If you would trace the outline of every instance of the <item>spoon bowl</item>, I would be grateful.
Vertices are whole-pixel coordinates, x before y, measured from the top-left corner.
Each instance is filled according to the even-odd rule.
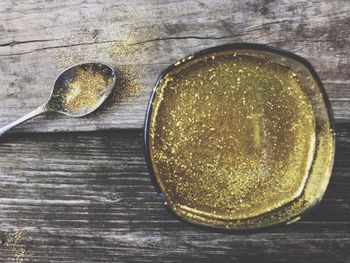
[[[73,117],[81,117],[91,113],[101,106],[101,105],[110,94],[115,84],[116,78],[115,72],[112,67],[101,63],[81,63],[68,68],[59,75],[55,81],[50,99],[48,100],[47,104],[49,108],[57,112]],[[90,101],[90,105],[85,105],[81,103],[73,110],[69,105],[69,95],[77,90],[75,81],[77,82],[82,77],[86,77],[89,81],[83,81],[84,83],[78,92],[86,99],[86,91],[84,88],[90,89],[90,94],[88,94],[90,97],[94,96],[92,103]],[[93,78],[101,80],[98,84],[103,85],[100,89],[92,86],[95,82]],[[94,87],[95,91],[91,92]],[[75,97],[79,100],[79,96]],[[88,82],[91,80],[92,84]]]
[[[30,119],[47,112],[58,112],[73,117],[81,117],[89,114],[93,112],[102,105],[102,104],[110,94],[116,82],[116,75],[114,69],[106,64],[89,62],[75,65],[64,70],[55,80],[51,94],[48,100],[43,104],[28,114],[8,125],[0,129],[0,137],[2,135],[14,127]]]

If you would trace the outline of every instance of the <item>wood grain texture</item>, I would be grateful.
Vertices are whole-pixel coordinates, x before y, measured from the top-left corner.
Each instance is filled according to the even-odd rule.
[[[199,0],[193,1],[177,0],[125,1],[71,0],[67,1],[35,0],[2,0],[0,6],[0,126],[4,125],[32,110],[48,98],[53,80],[66,67],[81,61],[99,61],[111,64],[118,70],[126,66],[137,69],[137,80],[143,87],[140,92],[126,100],[109,105],[107,110],[82,119],[51,115],[39,117],[14,130],[0,140],[0,262],[68,263],[79,262],[305,262],[350,262],[350,76],[349,72],[350,52],[350,2],[346,0],[295,0],[243,0],[239,1],[219,0]],[[337,145],[334,171],[326,194],[320,205],[293,225],[269,228],[256,232],[236,232],[228,233],[200,228],[178,220],[162,205],[151,181],[145,164],[141,130],[149,95],[159,73],[170,64],[189,54],[207,47],[235,42],[251,42],[267,44],[289,50],[308,59],[315,67],[330,97],[336,120]],[[128,54],[115,49],[121,42]]]
[[[334,170],[329,187],[323,201],[300,221],[292,225],[268,228],[258,232],[238,232],[226,233],[204,229],[180,221],[168,212],[161,203],[148,174],[144,158],[142,134],[137,130],[106,132],[41,134],[41,136],[32,135],[9,135],[0,143],[0,152],[2,157],[0,161],[0,228],[5,244],[0,247],[0,262],[9,262],[20,254],[18,249],[23,248],[23,258],[29,262],[186,262],[190,260],[197,262],[226,262],[231,261],[246,262],[259,261],[270,262],[350,262],[350,191],[350,124],[339,124],[337,128],[337,152]],[[8,246],[6,242],[17,231],[25,231],[18,242]]]
[[[17,1],[5,0],[0,2],[0,95],[1,99],[0,112],[0,125],[4,125],[23,115],[46,100],[49,94],[53,80],[64,68],[82,60],[95,60],[113,64],[117,69],[124,65],[142,66],[138,79],[144,88],[137,96],[132,97],[129,101],[116,104],[98,118],[88,117],[77,120],[61,116],[51,116],[41,117],[18,128],[13,132],[90,131],[103,129],[130,128],[141,128],[149,95],[157,76],[166,66],[191,53],[205,48],[226,43],[245,42],[263,43],[289,50],[306,58],[314,65],[324,84],[331,100],[337,122],[350,121],[350,77],[349,72],[350,50],[350,5],[348,0],[282,1],[267,0],[262,2],[254,0],[240,1],[217,0],[213,1],[155,1],[134,0],[130,1],[87,1],[83,0],[69,1]],[[127,36],[128,42],[136,51],[131,55],[113,54],[113,44],[124,41]]]

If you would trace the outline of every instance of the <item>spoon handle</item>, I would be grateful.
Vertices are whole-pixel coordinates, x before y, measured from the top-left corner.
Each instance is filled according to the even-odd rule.
[[[26,121],[44,113],[48,111],[46,103],[45,103],[26,115],[13,122],[2,128],[0,128],[0,137],[8,131],[14,127]]]

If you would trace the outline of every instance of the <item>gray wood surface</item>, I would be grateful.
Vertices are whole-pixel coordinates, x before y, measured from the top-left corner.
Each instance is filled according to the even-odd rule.
[[[185,1],[153,0],[107,1],[87,0],[66,1],[2,0],[0,4],[0,127],[28,112],[46,100],[55,77],[66,67],[81,61],[99,61],[112,64],[121,73],[121,77],[131,78],[125,88],[129,96],[112,100],[101,113],[80,119],[54,115],[42,116],[14,130],[0,140],[0,262],[70,262],[299,262],[350,262],[350,76],[349,72],[350,54],[350,4],[348,0],[315,1],[257,0],[237,1],[219,0]],[[320,205],[295,224],[264,229],[257,232],[235,232],[229,233],[201,228],[178,220],[164,208],[151,182],[144,159],[142,129],[147,101],[157,76],[166,66],[191,53],[211,46],[236,42],[251,42],[267,44],[289,50],[306,58],[313,64],[320,76],[329,95],[335,115],[337,138],[337,146],[334,170],[328,190]]]
[[[179,221],[168,212],[161,203],[148,174],[143,155],[142,134],[138,131],[127,131],[47,134],[39,136],[31,135],[15,135],[5,137],[0,147],[1,155],[0,207],[1,229],[5,240],[10,238],[10,243],[5,243],[1,249],[0,262],[8,262],[17,256],[21,257],[23,247],[23,258],[31,262],[117,262],[121,261],[166,262],[185,262],[190,260],[203,262],[228,261],[290,262],[349,262],[350,234],[349,180],[350,158],[350,124],[337,125],[338,132],[337,153],[334,172],[327,192],[324,199],[319,206],[302,220],[292,225],[265,229],[258,232],[242,232],[224,233],[201,228]],[[15,243],[10,237],[17,234],[21,237]]]
[[[140,66],[140,71],[136,72],[143,88],[137,95],[125,102],[116,104],[99,118],[86,117],[78,120],[65,117],[48,116],[37,119],[18,128],[18,131],[28,132],[71,131],[88,131],[104,129],[129,128],[142,128],[149,94],[160,71],[170,64],[193,52],[215,45],[238,42],[251,42],[268,44],[289,50],[306,58],[313,64],[320,76],[328,92],[338,122],[350,119],[350,77],[349,73],[350,45],[350,5],[348,0],[316,1],[231,1],[226,0],[202,1],[145,1],[141,0],[125,1],[33,1],[17,1],[5,0],[0,2],[0,97],[2,98],[0,108],[0,125],[4,125],[26,113],[47,99],[54,79],[65,67],[77,62],[95,60],[113,64],[116,68],[126,65]],[[121,42],[132,46],[132,50],[116,50],[113,45]]]

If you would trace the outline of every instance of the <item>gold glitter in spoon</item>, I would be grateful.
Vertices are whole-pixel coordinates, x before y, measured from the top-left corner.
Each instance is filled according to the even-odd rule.
[[[62,99],[67,111],[75,113],[80,112],[84,109],[91,110],[98,104],[101,98],[106,92],[108,86],[112,80],[111,78],[106,78],[105,74],[98,71],[94,71],[93,67],[87,67],[85,68],[78,68],[75,70],[74,77],[68,81],[66,85],[67,89],[62,93]]]

